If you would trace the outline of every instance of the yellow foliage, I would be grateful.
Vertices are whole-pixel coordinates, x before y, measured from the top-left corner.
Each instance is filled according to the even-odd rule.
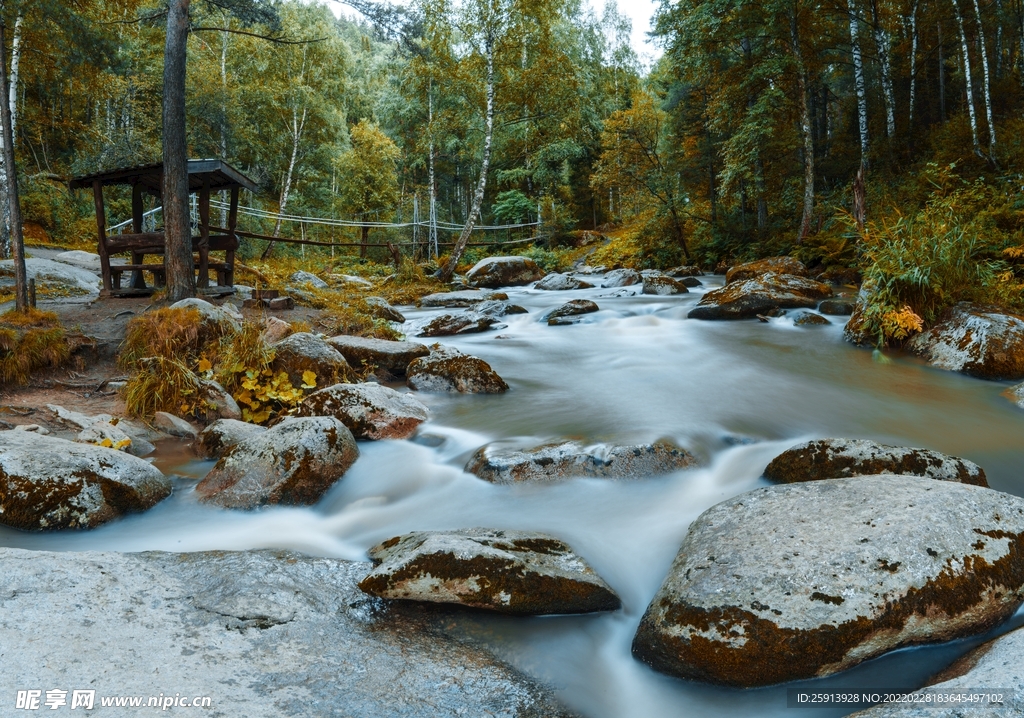
[[[923,319],[912,310],[910,306],[905,305],[899,310],[890,310],[883,315],[881,321],[883,330],[887,336],[898,340],[902,340],[915,333],[922,331],[924,327]]]

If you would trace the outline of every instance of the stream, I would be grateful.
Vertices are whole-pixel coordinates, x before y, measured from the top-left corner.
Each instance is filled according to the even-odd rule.
[[[1024,623],[1024,612],[986,636],[938,646],[900,650],[828,679],[747,691],[704,686],[659,675],[632,658],[629,646],[640,617],[662,581],[691,521],[715,503],[768,484],[759,475],[772,458],[795,443],[818,437],[864,438],[945,452],[980,463],[994,489],[1024,496],[1024,412],[999,395],[1008,382],[988,382],[930,368],[910,356],[881,357],[842,341],[843,317],[830,317],[831,326],[794,327],[793,312],[770,321],[711,322],[685,319],[703,291],[721,285],[722,277],[703,277],[706,286],[677,297],[640,296],[638,287],[547,292],[523,288],[501,290],[530,313],[505,317],[506,329],[438,340],[485,359],[512,387],[505,395],[417,394],[432,412],[415,441],[360,442],[361,458],[317,506],[306,508],[273,508],[251,513],[199,506],[190,489],[214,464],[192,460],[186,449],[172,442],[160,447],[156,465],[177,476],[173,495],[150,511],[86,532],[26,533],[0,527],[0,545],[43,550],[191,551],[275,548],[364,561],[368,547],[408,531],[483,527],[546,532],[564,540],[589,562],[623,599],[623,611],[578,617],[514,618],[460,612],[459,629],[526,673],[555,687],[562,702],[590,718],[646,718],[652,716],[766,716],[787,714],[787,688],[910,690],[983,640]],[[704,467],[640,481],[581,479],[553,485],[494,486],[461,471],[472,452],[489,441],[512,440],[527,445],[560,438],[627,443],[669,439],[695,453]],[[538,320],[543,313],[575,297],[593,299],[602,308],[577,325],[552,327]],[[416,328],[440,313],[462,311],[402,308],[409,320],[402,328],[413,341]],[[800,708],[800,716],[842,716],[848,709]]]

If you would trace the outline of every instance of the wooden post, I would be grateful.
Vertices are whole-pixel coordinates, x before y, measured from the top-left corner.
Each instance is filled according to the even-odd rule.
[[[143,201],[143,187],[142,183],[136,180],[132,186],[132,218],[133,232],[139,234],[143,232],[143,222],[144,218]],[[132,277],[130,285],[133,288],[146,288],[144,276],[141,270],[132,271]],[[132,264],[143,264],[145,253],[131,251],[131,260]]]
[[[28,290],[29,306],[35,309],[37,301],[36,291],[36,287],[35,278],[28,279]]]
[[[93,187],[94,201],[98,233],[98,252],[100,259],[103,289],[100,296],[110,296],[111,290],[111,276],[109,259],[106,246],[105,213],[102,184],[99,180],[93,180]]]
[[[239,241],[235,232],[237,224],[237,220],[239,196],[240,189],[238,185],[233,185],[230,191],[230,201],[227,227],[232,246],[237,246]],[[225,276],[226,286],[233,286],[235,253],[235,249],[229,249],[225,255],[225,262],[228,266]]]
[[[204,175],[199,200],[200,230],[199,253],[199,273],[197,286],[204,288],[209,287],[209,246],[210,222],[209,218],[210,202],[210,182],[209,175]]]

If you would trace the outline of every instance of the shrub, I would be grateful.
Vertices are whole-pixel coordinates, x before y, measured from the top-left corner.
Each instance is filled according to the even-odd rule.
[[[33,371],[45,367],[58,367],[68,361],[72,352],[65,331],[56,314],[32,309],[26,312],[10,311],[0,316],[0,384],[26,384]]]

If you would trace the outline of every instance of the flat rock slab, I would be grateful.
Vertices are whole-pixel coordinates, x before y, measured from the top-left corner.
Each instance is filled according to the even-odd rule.
[[[149,462],[114,449],[73,442],[28,431],[0,431],[0,523],[23,530],[51,530],[71,528],[93,528],[127,513],[145,511],[171,494],[171,482]]]
[[[784,256],[763,259],[730,267],[726,274],[726,283],[747,280],[768,273],[784,274],[807,277],[807,269],[803,263],[793,258]]]
[[[35,279],[40,288],[46,286],[81,293],[98,294],[101,284],[99,277],[91,271],[69,264],[42,258],[26,258],[26,279]],[[13,260],[0,260],[0,286],[13,286],[14,278],[14,269]]]
[[[483,360],[463,353],[456,349],[435,344],[430,347],[431,351],[429,356],[419,358],[410,363],[407,373],[409,386],[415,390],[429,392],[490,393],[502,393],[509,390],[507,383]]]
[[[165,715],[157,710],[100,709],[100,697],[157,695],[210,696],[212,706],[204,710],[173,709],[168,712],[253,718],[452,718],[470,716],[506,718],[568,717],[549,691],[487,653],[453,638],[450,619],[410,606],[388,603],[365,595],[356,586],[371,564],[311,557],[285,552],[134,553],[59,553],[0,548],[4,571],[0,584],[4,608],[0,615],[0,645],[4,646],[0,690],[12,708],[17,690],[94,688],[97,715]]]
[[[769,273],[748,279],[735,281],[705,294],[688,316],[695,319],[745,319],[767,314],[781,308],[814,308],[821,299],[831,296],[832,290],[828,285],[809,279],[793,275]]]
[[[830,675],[878,655],[905,646],[946,641],[987,631],[1012,615],[1024,599],[1024,499],[980,487],[916,477],[882,475],[774,486],[746,493],[712,507],[693,522],[666,579],[644,615],[633,642],[633,654],[657,670],[680,677],[740,687],[753,687]]]
[[[928,685],[912,693],[933,696],[932,704],[896,704],[882,705],[852,714],[849,718],[1018,718],[1024,716],[1024,663],[1021,659],[1024,654],[1024,629],[1019,628],[1000,637],[982,644],[929,680]],[[1001,695],[1004,703],[998,705],[979,701],[949,700],[939,701],[934,697],[943,697],[980,694]]]
[[[200,432],[194,446],[195,451],[200,458],[209,459],[218,459],[231,448],[242,441],[267,431],[267,427],[232,419],[221,419],[210,424]]]
[[[353,368],[360,369],[372,365],[396,377],[405,376],[409,363],[417,358],[429,355],[430,351],[426,345],[414,342],[394,341],[343,335],[330,338],[326,341],[339,352]]]
[[[505,286],[519,286],[529,284],[544,277],[546,273],[531,259],[520,256],[497,256],[483,259],[473,266],[466,276],[468,282],[473,286],[487,288],[495,288]]]
[[[507,484],[526,482],[549,482],[582,477],[618,479],[634,479],[667,473],[696,466],[696,459],[686,450],[666,442],[626,446],[601,444],[587,446],[570,441],[546,444],[527,449],[514,449],[491,445],[485,446],[475,452],[466,467],[466,471],[492,483]]]
[[[987,487],[988,483],[983,468],[969,461],[930,450],[885,445],[867,440],[835,439],[822,439],[796,445],[773,459],[764,472],[765,479],[779,483],[791,483],[882,474],[910,475]]]
[[[417,532],[390,539],[372,548],[368,555],[378,565],[358,584],[363,591],[384,598],[458,604],[516,615],[533,615],[583,613],[619,609],[621,602],[604,581],[565,543],[544,534],[478,528],[446,532]]]
[[[350,380],[354,378],[354,374],[344,356],[333,346],[315,334],[304,332],[298,332],[290,335],[273,345],[275,356],[271,368],[274,373],[285,372],[294,388],[304,385],[304,373],[311,370],[316,376],[316,386],[321,387],[331,385],[343,380]]]
[[[496,300],[507,300],[509,295],[499,292],[491,292],[480,290],[464,290],[458,291],[430,294],[423,297],[419,300],[419,305],[424,308],[466,308],[483,301]]]
[[[473,312],[465,312],[458,314],[443,314],[436,317],[423,327],[417,336],[427,337],[448,336],[462,334],[483,332],[489,329],[497,323],[495,317],[485,314],[480,314]]]
[[[559,291],[593,288],[593,284],[567,274],[552,273],[547,275],[533,287],[538,290]]]
[[[375,383],[338,384],[315,392],[306,397],[296,410],[296,416],[332,416],[343,422],[356,439],[376,440],[385,439],[404,439],[414,435],[419,425],[429,417],[426,407],[414,397]]]
[[[286,419],[267,430],[243,440],[229,449],[210,472],[195,488],[199,501],[228,508],[251,509],[273,504],[308,505],[316,503],[329,488],[340,479],[355,461],[359,452],[351,432],[335,417],[303,417]]]
[[[938,323],[929,330],[915,336],[907,342],[906,348],[920,356],[937,368],[964,373],[978,378],[997,380],[1005,379],[1018,380],[1024,378],[1024,316],[1006,313],[994,308],[960,302],[945,313]]]

